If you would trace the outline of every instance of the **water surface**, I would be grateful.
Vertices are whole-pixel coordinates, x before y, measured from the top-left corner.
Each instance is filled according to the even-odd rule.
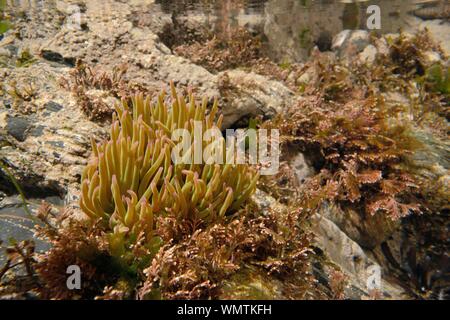
[[[361,29],[368,30],[367,20],[370,15],[366,12],[370,5],[376,5],[380,7],[381,29],[376,33],[394,33],[404,30],[412,29],[418,23],[418,19],[443,18],[448,19],[450,8],[449,1],[435,1],[379,0],[375,1],[291,0],[196,0],[156,0],[156,4],[161,6],[162,10],[172,15],[173,18],[193,17],[197,20],[201,20],[209,28],[217,34],[229,36],[235,29],[244,27],[254,33],[262,36],[270,57],[280,62],[285,60],[296,61],[302,61],[307,57],[314,46],[318,46],[322,50],[330,49],[333,37],[341,31],[347,29]]]

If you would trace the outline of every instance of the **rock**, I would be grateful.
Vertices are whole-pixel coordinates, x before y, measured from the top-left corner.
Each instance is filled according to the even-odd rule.
[[[42,58],[43,58],[49,61],[67,65],[72,67],[75,66],[75,59],[72,57],[63,57],[60,53],[49,50],[42,50],[41,53]]]
[[[423,55],[424,63],[428,66],[430,66],[436,63],[442,62],[441,61],[441,57],[439,53],[434,51],[427,51],[423,53]]]
[[[374,262],[369,260],[361,247],[357,243],[353,241],[343,232],[339,228],[339,227],[330,220],[322,216],[316,216],[316,222],[317,222],[313,229],[316,235],[316,240],[319,246],[323,250],[328,254],[331,259],[347,272],[355,276],[360,284],[360,285],[364,287],[367,278],[365,273],[368,267],[375,264]]]
[[[46,103],[45,102],[44,106],[47,111],[52,112],[58,112],[62,110],[63,108],[63,106],[62,105],[57,103],[53,101],[50,101]]]
[[[265,215],[271,210],[279,211],[283,211],[285,208],[285,206],[276,200],[276,199],[269,195],[265,192],[259,189],[256,189],[256,191],[252,197],[252,199],[256,204],[257,202],[258,207],[263,215]]]
[[[371,65],[373,64],[376,58],[377,52],[378,54],[377,48],[373,45],[368,45],[359,55],[359,60],[363,63],[364,63],[370,66]]]
[[[296,81],[297,84],[307,84],[311,81],[311,77],[312,78],[310,73],[306,72],[302,74]]]
[[[228,279],[224,279],[221,290],[220,300],[245,300],[252,299],[271,300],[276,299],[280,300],[287,299],[283,292],[288,289],[285,282],[277,279],[276,277],[271,277],[261,270],[251,266],[245,266],[238,271],[238,272]],[[292,293],[295,297],[296,293],[298,295],[297,299],[301,299],[304,298],[302,291],[298,290]]]
[[[381,37],[383,38],[377,38],[374,40],[374,44],[378,53],[379,54],[383,56],[388,56],[390,52],[390,50],[389,46],[385,37]]]
[[[8,49],[0,47],[0,57],[3,57],[10,58],[12,55],[10,51]]]
[[[444,1],[443,2],[435,1],[429,1],[429,3],[421,6],[417,9],[411,12],[416,16],[423,20],[446,19],[448,20],[450,17],[450,7],[448,6],[448,2]]]
[[[289,161],[290,165],[295,172],[297,178],[298,184],[303,184],[307,178],[312,177],[315,173],[315,171],[313,167],[309,164],[307,162],[305,158],[304,154],[300,153],[295,156]]]
[[[334,37],[332,41],[332,50],[338,50],[343,47],[347,40],[350,36],[351,34],[351,30],[343,30]]]
[[[222,112],[224,116],[223,128],[228,128],[242,118],[261,116],[266,119],[283,112],[286,108],[294,103],[294,95],[292,91],[279,82],[271,80],[263,76],[238,70],[224,71],[218,75],[220,84],[222,80],[222,85],[219,84],[220,96],[225,101],[222,105]]]
[[[368,32],[364,30],[353,30],[355,31],[348,30],[344,30],[335,36],[333,40],[332,46],[332,50],[336,52],[341,58],[349,59],[353,58],[356,54],[361,53],[370,43],[370,36]]]
[[[349,36],[347,45],[349,46],[353,46],[356,50],[360,51],[367,46],[370,40],[370,36],[368,32],[364,30],[355,30],[357,31],[352,31]]]
[[[368,281],[370,276],[373,275],[375,270],[379,270],[380,274],[380,290],[385,298],[403,299],[407,296],[402,288],[388,281],[384,276],[383,270],[379,264],[370,259],[363,249],[355,242],[351,239],[334,223],[322,215],[315,215],[312,228],[316,236],[316,245],[324,251],[332,262],[336,264],[346,275],[348,279],[349,287],[345,289],[346,296],[352,299],[360,299],[368,295]]]
[[[36,221],[32,220],[23,207],[23,203],[19,197],[8,197],[0,201],[0,241],[2,241],[4,245],[8,245],[11,238],[19,242],[26,240],[33,240],[36,246],[35,251],[42,253],[49,249],[49,244],[42,239],[35,237],[35,229]],[[3,248],[0,252],[0,266],[2,266],[5,261],[4,251]],[[38,205],[32,203],[28,205],[29,210],[36,212]]]
[[[45,127],[41,125],[37,125],[30,129],[29,134],[30,136],[35,137],[39,137],[43,135]]]
[[[409,31],[412,33],[418,30],[422,30],[427,29],[432,39],[440,45],[443,50],[445,55],[448,56],[450,55],[450,33],[448,30],[448,20],[439,20],[439,19],[423,21],[418,18],[412,25]]]
[[[177,86],[185,88],[190,87],[196,88],[196,97],[200,99],[204,96],[206,96],[212,100],[215,97],[219,96],[219,91],[217,87],[217,76],[212,74],[204,68],[194,64],[184,58],[173,55],[162,55],[162,53],[158,51],[150,55],[144,55],[139,58],[138,57],[132,58],[132,61],[137,64],[142,66],[147,72],[151,71],[153,74],[153,80],[160,84],[158,85],[159,89],[167,86],[170,80],[174,81]]]
[[[40,107],[33,113],[29,115],[15,115],[21,110],[7,109],[2,111],[0,117],[0,130],[4,130],[5,134],[1,134],[8,146],[1,148],[1,157],[24,189],[27,194],[37,197],[42,197],[50,195],[65,195],[68,187],[73,184],[77,189],[83,167],[86,163],[91,151],[90,142],[91,137],[101,140],[106,137],[107,128],[90,121],[84,114],[70,91],[63,90],[58,83],[63,74],[67,75],[68,68],[57,65],[40,62],[27,67],[11,69],[7,79],[15,79],[19,83],[26,83],[31,80],[37,91],[36,97],[33,102]],[[14,192],[15,188],[11,184],[6,176],[1,176],[4,191]]]
[[[27,134],[27,130],[30,128],[31,124],[28,118],[24,117],[9,117],[8,116],[7,121],[6,131],[17,140],[21,142],[25,141]]]
[[[153,33],[158,35],[163,33],[165,28],[173,28],[172,15],[158,5],[154,5],[153,1],[143,1],[139,2],[135,2],[136,6],[131,9],[132,13],[130,16],[131,22],[132,20],[134,26],[142,29],[147,28]]]
[[[335,207],[330,207],[323,210],[323,215],[337,225],[345,234],[359,245],[367,249],[372,249],[388,239],[400,225],[399,221],[394,222],[383,214],[379,214],[372,216],[363,214],[354,210],[348,209],[343,210]]]

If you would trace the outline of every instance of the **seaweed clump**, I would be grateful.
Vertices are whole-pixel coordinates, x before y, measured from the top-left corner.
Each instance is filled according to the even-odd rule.
[[[281,123],[281,131],[285,134],[286,141],[299,145],[305,150],[315,150],[323,156],[316,164],[321,172],[316,178],[326,183],[328,200],[336,200],[345,204],[358,206],[368,213],[372,215],[379,211],[386,211],[393,220],[408,215],[410,210],[420,212],[420,207],[414,198],[399,201],[402,197],[414,194],[417,187],[413,182],[412,177],[402,170],[400,165],[404,156],[411,153],[418,144],[408,136],[408,129],[399,125],[389,128],[385,122],[386,114],[378,109],[382,102],[375,100],[355,100],[332,110],[328,109],[325,103],[320,98],[315,101],[310,100],[300,105],[298,109],[290,114],[290,120]]]
[[[68,77],[62,77],[60,80],[60,86],[65,89],[71,91],[84,114],[94,121],[102,121],[110,118],[114,111],[104,99],[106,97],[114,99],[126,99],[128,102],[138,92],[145,92],[144,88],[137,84],[132,84],[126,78],[126,74],[129,67],[125,64],[120,65],[113,68],[112,72],[103,72],[97,69],[92,68],[81,60],[77,60],[75,67],[70,73]],[[101,95],[97,96],[100,91]]]
[[[449,106],[449,95],[448,58],[437,44],[433,42],[426,28],[414,35],[401,34],[396,37],[388,37],[374,41],[375,46],[378,42],[385,41],[389,49],[384,54],[378,53],[372,66],[352,66],[351,70],[355,75],[356,81],[361,84],[365,83],[373,90],[386,95],[396,92],[406,97],[407,101],[396,106],[400,112],[407,114],[411,119],[404,119],[419,129],[424,129],[429,131],[437,137],[447,138],[448,132]]]
[[[262,215],[259,207],[252,204],[241,210],[232,218],[216,221],[194,231],[184,230],[175,216],[157,216],[155,228],[162,241],[160,247],[151,253],[138,243],[133,248],[133,254],[137,257],[148,256],[150,260],[144,265],[125,265],[122,259],[111,255],[108,234],[100,221],[94,224],[74,219],[74,211],[62,208],[58,213],[48,204],[43,203],[39,209],[37,216],[41,222],[37,232],[39,237],[46,238],[52,248],[43,254],[36,253],[32,242],[19,244],[10,250],[12,260],[1,270],[0,275],[18,266],[17,260],[29,271],[24,277],[11,272],[8,281],[0,281],[0,295],[20,292],[24,298],[32,294],[37,298],[50,299],[207,299],[242,297],[272,299],[274,293],[283,298],[304,299],[322,296],[315,286],[314,278],[311,272],[311,235],[304,228],[308,215],[295,208],[274,205]],[[67,268],[72,265],[78,265],[82,271],[81,289],[69,290],[67,286]],[[261,281],[261,287],[255,287],[255,281]]]
[[[34,242],[30,240],[19,242],[13,241],[7,246],[0,243],[0,249],[5,250],[7,261],[0,269],[0,298],[5,299],[92,299],[101,294],[105,286],[116,283],[122,278],[131,279],[128,272],[107,253],[107,241],[101,229],[71,218],[73,214],[72,210],[64,208],[57,211],[44,201],[37,210],[35,231],[38,238],[51,244],[51,248],[45,253],[36,252]],[[80,267],[82,274],[81,288],[75,290],[70,290],[67,285],[67,268],[72,265]]]
[[[285,114],[265,125],[271,128],[280,128],[287,151],[297,150],[309,155],[318,174],[306,181],[302,195],[305,209],[319,209],[323,201],[337,202],[343,207],[355,209],[363,215],[373,215],[382,211],[393,220],[397,220],[414,212],[439,211],[429,193],[431,185],[442,185],[422,176],[414,162],[418,152],[424,151],[423,135],[439,139],[448,135],[448,102],[446,66],[444,62],[430,63],[428,56],[446,58],[438,46],[431,41],[427,32],[423,31],[409,38],[403,34],[395,38],[372,39],[376,46],[385,41],[386,49],[377,53],[374,63],[369,65],[356,60],[350,62],[340,61],[333,56],[314,52],[311,60],[304,67],[309,79],[303,89],[303,98]],[[396,98],[398,94],[405,96],[403,100]]]
[[[231,298],[238,296],[237,289],[247,285],[251,288],[258,274],[284,283],[280,290],[284,298],[305,299],[317,294],[314,285],[314,279],[311,273],[310,257],[311,235],[303,229],[305,217],[299,209],[287,208],[280,210],[274,209],[263,216],[259,214],[256,207],[249,210],[242,210],[237,218],[224,223],[215,223],[184,237],[176,243],[169,241],[173,236],[173,221],[167,220],[162,224],[163,236],[167,240],[145,272],[147,278],[137,294],[142,299],[202,299],[226,297],[231,294]],[[274,299],[273,292],[255,289],[243,291],[253,299],[261,294],[263,299]],[[248,270],[252,270],[250,276],[246,276]],[[271,287],[269,280],[265,285]]]
[[[239,67],[248,67],[255,64],[259,60],[262,55],[262,45],[261,41],[258,37],[252,36],[249,32],[244,29],[239,29],[232,32],[232,34],[228,37],[221,35],[207,38],[200,42],[196,41],[192,43],[182,44],[174,48],[174,52],[179,55],[188,58],[195,63],[203,66],[211,72],[218,72]]]
[[[39,283],[39,297],[43,299],[92,299],[102,292],[106,284],[116,283],[122,274],[126,274],[126,270],[120,267],[119,263],[113,260],[108,251],[106,238],[101,229],[95,226],[89,226],[84,222],[72,219],[73,211],[65,208],[56,213],[48,203],[41,203],[37,216],[42,223],[38,227],[37,232],[38,236],[46,240],[51,244],[51,248],[43,254],[37,255],[37,261],[34,266]],[[67,268],[72,265],[78,266],[82,272],[81,288],[74,290],[70,290],[67,285]]]

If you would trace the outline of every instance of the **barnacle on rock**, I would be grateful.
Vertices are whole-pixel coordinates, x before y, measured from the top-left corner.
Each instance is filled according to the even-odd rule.
[[[150,245],[154,235],[156,215],[166,216],[170,215],[175,216],[178,221],[202,221],[206,223],[222,219],[226,214],[238,210],[254,191],[259,176],[253,168],[244,164],[211,164],[208,158],[201,164],[174,163],[171,158],[172,150],[177,146],[171,138],[175,129],[184,128],[191,134],[191,147],[182,157],[190,156],[198,144],[194,142],[194,124],[200,122],[204,131],[215,127],[220,132],[222,116],[215,120],[218,109],[217,100],[207,115],[207,99],[201,104],[197,104],[192,93],[187,103],[184,97],[178,96],[172,83],[171,107],[166,103],[164,91],[159,95],[156,104],[152,104],[150,97],[144,98],[142,94],[135,96],[132,100],[132,108],[123,100],[122,104],[116,106],[116,112],[113,116],[110,140],[99,144],[92,143],[93,157],[83,173],[81,190],[82,194],[80,205],[84,213],[93,221],[100,219],[109,233],[110,252],[116,256],[123,256],[128,246],[138,242]],[[202,143],[203,150],[214,143],[224,144],[224,140],[222,136],[216,141]]]

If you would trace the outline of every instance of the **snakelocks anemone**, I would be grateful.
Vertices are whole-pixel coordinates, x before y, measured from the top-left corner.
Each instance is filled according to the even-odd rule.
[[[166,100],[165,92],[160,92],[156,103],[152,103],[151,98],[139,94],[132,99],[132,108],[124,101],[115,107],[109,141],[97,144],[92,140],[93,155],[82,176],[80,208],[93,221],[100,221],[108,231],[110,250],[113,255],[122,255],[128,243],[144,239],[144,243],[152,240],[155,230],[156,216],[173,215],[179,220],[186,219],[200,220],[206,222],[217,221],[224,218],[226,214],[237,211],[254,192],[259,175],[255,169],[246,164],[223,164],[204,161],[200,164],[176,163],[172,161],[172,150],[178,145],[171,138],[175,129],[185,129],[190,133],[192,138],[189,150],[184,156],[190,155],[194,150],[194,125],[201,123],[204,131],[213,128],[221,129],[222,115],[215,120],[218,108],[217,99],[208,114],[206,98],[200,103],[196,103],[193,95],[189,94],[189,101],[178,95],[172,83],[170,105]],[[203,149],[216,142],[202,142]],[[218,140],[223,143],[223,138]]]

